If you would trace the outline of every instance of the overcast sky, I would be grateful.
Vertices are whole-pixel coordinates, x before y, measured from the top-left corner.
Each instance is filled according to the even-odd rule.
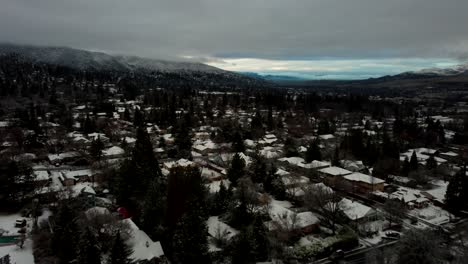
[[[210,0],[0,0],[0,42],[62,46],[164,59],[188,59],[201,61],[230,70],[269,73],[292,73],[307,76],[329,76],[354,74],[358,76],[379,75],[436,66],[448,66],[463,62],[468,58],[468,0]]]

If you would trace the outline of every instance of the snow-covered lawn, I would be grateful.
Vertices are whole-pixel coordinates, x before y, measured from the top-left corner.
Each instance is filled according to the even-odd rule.
[[[0,214],[0,229],[4,230],[6,232],[2,235],[18,235],[18,228],[15,228],[15,221],[20,218],[22,218],[20,214],[18,213],[16,214]]]
[[[34,264],[33,252],[32,245],[32,240],[30,239],[26,239],[25,243],[22,249],[18,246],[16,245],[4,246],[0,246],[0,257],[2,257],[8,254],[10,255],[10,260],[12,264]]]
[[[34,262],[32,251],[32,241],[28,238],[25,242],[23,249],[19,248],[17,245],[0,246],[0,258],[8,254],[10,255],[11,263],[22,264],[33,264]],[[15,222],[17,219],[24,218],[18,213],[14,214],[0,214],[0,229],[2,229],[6,232],[2,235],[18,235],[19,228],[15,228]],[[28,230],[31,227],[31,223],[30,219],[27,219]]]

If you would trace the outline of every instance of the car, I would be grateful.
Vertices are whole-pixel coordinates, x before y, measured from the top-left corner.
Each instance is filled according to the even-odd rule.
[[[343,259],[345,254],[343,250],[339,249],[337,250],[330,255],[329,258],[331,260],[336,260]]]
[[[392,238],[396,239],[400,238],[401,235],[399,234],[401,233],[390,231],[386,232],[385,234],[388,238]]]
[[[16,220],[15,223],[15,227],[18,228],[22,228],[26,226],[26,219],[22,218],[20,218]]]

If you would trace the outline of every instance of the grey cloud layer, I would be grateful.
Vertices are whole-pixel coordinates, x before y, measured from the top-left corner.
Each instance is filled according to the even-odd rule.
[[[468,57],[468,0],[239,0],[235,1],[219,0],[169,0],[165,1],[147,0],[0,0],[0,41],[32,44],[65,46],[127,54],[170,59],[184,55],[199,57],[246,57],[282,59],[287,58],[324,58],[429,57]]]

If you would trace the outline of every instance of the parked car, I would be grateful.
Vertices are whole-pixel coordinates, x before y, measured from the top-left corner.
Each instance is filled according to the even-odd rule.
[[[389,238],[399,239],[401,235],[399,234],[401,233],[389,231],[384,234]]]
[[[26,226],[26,219],[22,218],[20,218],[16,220],[15,223],[15,227],[18,228],[22,228]]]
[[[334,261],[338,260],[343,259],[345,254],[343,250],[339,249],[332,253],[329,257],[330,260]]]

